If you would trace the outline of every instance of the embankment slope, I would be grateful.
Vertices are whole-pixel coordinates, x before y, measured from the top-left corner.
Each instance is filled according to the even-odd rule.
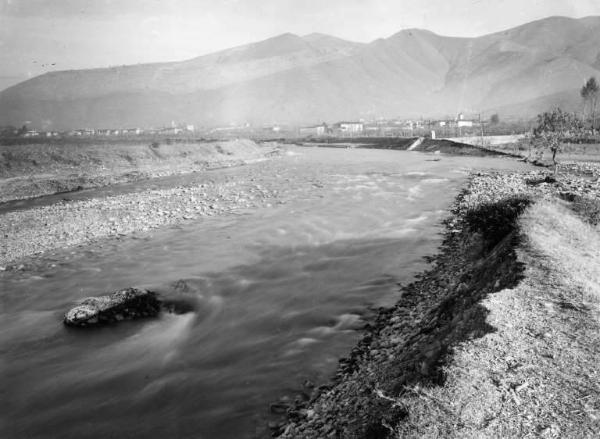
[[[163,176],[200,171],[206,169],[238,165],[266,158],[276,152],[276,146],[272,144],[258,144],[250,140],[233,140],[220,142],[199,142],[189,141],[168,143],[164,142],[128,143],[118,141],[107,143],[70,143],[54,142],[43,144],[5,145],[0,146],[0,202],[33,197],[51,194]]]
[[[540,173],[476,175],[458,198],[446,225],[445,239],[439,255],[432,259],[432,268],[403,290],[403,296],[393,309],[382,309],[348,359],[342,359],[334,385],[321,387],[307,406],[300,404],[289,413],[290,423],[281,431],[284,438],[342,437],[347,438],[453,437],[523,437],[530,433],[540,437],[596,437],[600,429],[600,389],[596,366],[600,358],[600,275],[598,270],[600,238],[598,228],[598,170],[591,180],[564,174],[555,184]]]

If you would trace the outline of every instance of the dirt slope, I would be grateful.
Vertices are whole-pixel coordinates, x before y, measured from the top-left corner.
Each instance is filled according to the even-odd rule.
[[[88,144],[58,143],[0,146],[0,202],[44,195],[168,175],[201,171],[205,169],[238,165],[253,161],[265,159],[276,152],[276,146],[272,144],[261,145],[249,140],[234,140],[221,142],[145,143],[118,143]]]

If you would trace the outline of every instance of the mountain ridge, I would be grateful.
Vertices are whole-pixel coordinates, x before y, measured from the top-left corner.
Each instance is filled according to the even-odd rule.
[[[549,17],[499,32],[471,38],[442,36],[424,29],[404,29],[390,36],[367,43],[357,43],[318,32],[302,36],[286,33],[264,40],[177,62],[52,72],[22,82],[0,92],[0,123],[17,125],[26,121],[44,128],[155,126],[175,120],[205,125],[290,123],[299,124],[327,120],[385,117],[435,117],[462,112],[484,112],[499,108],[514,111],[514,115],[531,116],[552,104],[552,97],[567,91],[577,89],[590,76],[600,76],[600,17]],[[569,107],[580,99],[577,93]],[[524,106],[522,102],[539,103]]]

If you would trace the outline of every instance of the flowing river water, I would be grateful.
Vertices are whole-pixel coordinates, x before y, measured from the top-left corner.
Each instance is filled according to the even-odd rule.
[[[280,204],[222,216],[209,217],[144,235],[64,250],[43,257],[52,262],[31,271],[1,272],[0,333],[3,437],[20,438],[140,438],[238,438],[267,436],[266,421],[272,418],[268,404],[281,398],[295,398],[306,380],[324,384],[336,369],[337,362],[356,343],[366,310],[393,304],[400,294],[398,283],[406,283],[426,266],[422,256],[434,253],[440,241],[440,222],[471,169],[512,169],[524,166],[508,159],[453,157],[407,152],[349,149],[293,148],[271,162],[212,172],[231,180],[247,179],[280,192]],[[175,290],[197,302],[197,312],[179,315],[164,314],[158,319],[132,321],[92,330],[73,330],[61,325],[63,312],[83,297],[101,294],[129,286],[140,286],[166,294]],[[106,190],[88,191],[86,196],[106,196]],[[158,182],[137,183],[134,190],[141,190]]]

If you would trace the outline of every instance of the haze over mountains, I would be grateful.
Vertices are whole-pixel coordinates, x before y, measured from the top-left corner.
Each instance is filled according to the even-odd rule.
[[[389,117],[442,117],[460,112],[472,113],[497,111],[503,116],[532,116],[557,104],[570,109],[580,108],[579,89],[590,76],[600,77],[600,16],[578,19],[551,17],[501,32],[474,38],[445,37],[420,29],[403,30],[392,36],[366,44],[347,41],[323,34],[297,35],[285,34],[259,42],[180,62],[151,64],[48,73],[26,81],[0,92],[0,125],[20,125],[29,120],[34,127],[59,130],[79,127],[106,128],[165,126],[172,121],[212,126],[247,123],[258,124],[286,123],[304,124],[347,119]]]

